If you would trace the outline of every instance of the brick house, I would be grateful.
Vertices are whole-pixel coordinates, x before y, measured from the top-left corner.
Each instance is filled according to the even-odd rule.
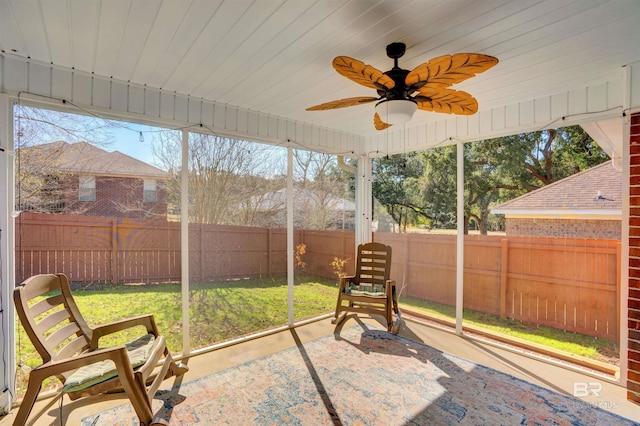
[[[23,158],[21,162],[25,169],[20,184],[27,188],[17,188],[16,193],[24,194],[19,201],[21,210],[31,210],[43,212],[117,217],[144,218],[154,216],[166,216],[167,210],[166,172],[148,164],[117,151],[109,152],[86,142],[69,143],[61,141],[24,148],[20,154]]]
[[[490,210],[494,214],[505,214],[507,236],[525,236],[571,238],[588,238],[621,239],[622,183],[622,172],[613,167],[612,162],[609,161],[568,177],[499,205]]]

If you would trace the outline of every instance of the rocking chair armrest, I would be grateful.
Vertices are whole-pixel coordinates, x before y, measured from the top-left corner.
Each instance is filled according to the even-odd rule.
[[[347,285],[347,283],[354,283],[355,277],[356,276],[343,276],[345,277],[341,277],[340,280],[339,286],[340,292],[344,291]]]
[[[154,318],[152,314],[135,317],[121,320],[98,326],[92,330],[92,338],[91,347],[95,349],[98,347],[98,342],[101,337],[138,326],[145,326],[147,333],[152,333],[157,337],[159,334]]]
[[[113,361],[117,369],[120,369],[118,364],[126,366],[132,370],[130,365],[127,351],[125,346],[117,346],[112,348],[102,349],[61,360],[50,361],[34,368],[30,373],[39,375],[43,381],[47,377],[57,375],[61,375],[62,373],[77,369],[100,361],[109,360]]]
[[[386,280],[385,287],[385,291],[387,294],[391,294],[396,286],[396,281],[394,280]]]

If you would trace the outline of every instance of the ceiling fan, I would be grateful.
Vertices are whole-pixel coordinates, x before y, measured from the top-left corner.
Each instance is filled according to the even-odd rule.
[[[398,59],[404,55],[406,48],[404,43],[397,42],[389,44],[386,48],[387,57],[394,59],[394,67],[385,73],[358,60],[345,56],[338,56],[333,61],[333,66],[338,73],[359,84],[377,90],[378,97],[367,96],[342,99],[329,102],[307,108],[307,111],[327,110],[377,102],[374,117],[374,125],[377,130],[383,130],[394,124],[399,124],[410,120],[417,109],[436,112],[463,115],[470,115],[476,113],[478,108],[477,100],[468,93],[448,88],[452,85],[463,81],[489,69],[498,63],[498,59],[488,55],[472,53],[462,53],[440,56],[418,66],[411,71],[398,67]]]

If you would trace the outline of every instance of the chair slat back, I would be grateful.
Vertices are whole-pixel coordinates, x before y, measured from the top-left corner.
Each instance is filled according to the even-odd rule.
[[[91,339],[91,331],[79,312],[72,297],[68,281],[65,275],[44,274],[31,277],[25,281],[14,290],[14,301],[19,318],[32,343],[42,358],[44,363],[54,360],[63,359],[71,355],[89,350]]]
[[[355,275],[355,281],[360,284],[380,285],[384,286],[390,276],[391,260],[391,247],[380,243],[373,242],[358,245],[356,270]]]

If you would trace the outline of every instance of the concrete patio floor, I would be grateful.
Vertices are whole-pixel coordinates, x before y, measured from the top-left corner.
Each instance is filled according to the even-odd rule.
[[[446,330],[405,317],[399,333],[413,340],[425,343],[437,349],[495,369],[555,391],[570,395],[574,394],[574,382],[598,383],[603,386],[598,396],[592,395],[581,399],[587,404],[593,404],[640,423],[640,407],[626,400],[626,389],[607,380],[578,372],[541,360],[532,358],[512,350],[478,340],[457,336]],[[186,361],[191,370],[182,379],[183,383],[256,359],[272,354],[296,345],[296,341],[307,342],[359,324],[379,324],[375,318],[358,318],[351,316],[337,328],[326,318],[296,327],[294,333],[289,329],[191,357]],[[82,418],[127,402],[124,394],[111,394],[71,402],[65,397],[61,411],[59,398],[53,397],[40,400],[30,415],[30,425],[79,425]],[[0,426],[11,425],[18,407],[0,419]],[[165,380],[162,388],[170,388],[176,379]]]

